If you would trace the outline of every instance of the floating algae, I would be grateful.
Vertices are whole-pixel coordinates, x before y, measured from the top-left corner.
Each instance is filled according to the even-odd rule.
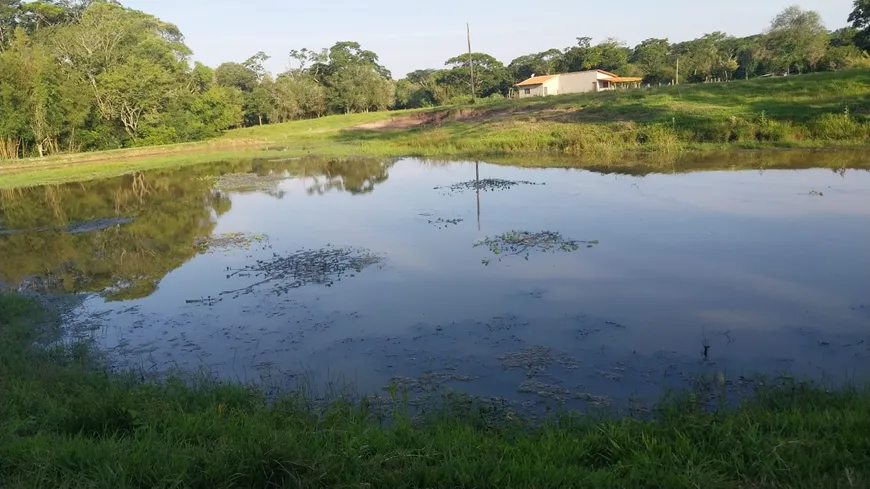
[[[461,218],[450,219],[438,218],[433,220],[428,220],[428,223],[440,229],[445,229],[451,225],[455,226],[459,224],[465,220]]]
[[[202,253],[211,252],[225,252],[234,249],[250,249],[252,245],[259,244],[265,245],[268,241],[268,236],[264,234],[250,234],[237,232],[221,234],[216,236],[202,237],[196,239],[194,245],[198,251]]]
[[[534,232],[513,230],[494,237],[488,237],[475,243],[474,247],[486,246],[501,261],[503,256],[523,256],[527,260],[532,252],[557,252],[555,251],[570,252],[576,251],[582,246],[592,248],[600,243],[596,240],[590,241],[571,240],[562,237],[561,233],[550,231]],[[485,258],[482,263],[489,265],[491,259]]]
[[[531,378],[527,378],[518,386],[517,391],[521,393],[533,394],[543,398],[548,398],[563,403],[570,399],[579,400],[595,406],[605,406],[614,402],[610,398],[603,396],[597,396],[589,393],[568,389],[558,385],[544,382]]]
[[[579,362],[574,358],[566,354],[555,353],[549,348],[541,346],[534,346],[519,351],[503,353],[495,357],[501,361],[502,365],[505,369],[520,368],[526,369],[528,373],[533,374],[542,372],[551,365],[556,364],[566,369],[571,370],[578,368]]]
[[[271,259],[257,260],[255,264],[239,269],[227,268],[227,278],[240,277],[261,278],[258,282],[239,289],[221,292],[221,295],[240,295],[253,293],[261,287],[269,286],[278,296],[294,289],[309,285],[323,285],[329,287],[346,277],[353,277],[367,267],[381,263],[383,258],[381,256],[364,249],[327,246],[316,250],[300,250],[287,256],[274,255]]]
[[[440,373],[438,372],[427,372],[419,377],[404,377],[396,376],[391,378],[389,389],[396,389],[400,391],[423,392],[434,392],[443,390],[443,385],[449,381],[470,382],[477,378],[453,372]]]
[[[481,179],[479,180],[473,180],[457,183],[449,186],[435,187],[435,190],[443,190],[446,194],[451,195],[468,191],[495,191],[508,190],[515,186],[524,185],[546,185],[544,184],[521,180],[517,181],[500,179]]]

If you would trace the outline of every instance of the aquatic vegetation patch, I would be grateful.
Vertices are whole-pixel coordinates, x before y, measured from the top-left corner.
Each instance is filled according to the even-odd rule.
[[[418,377],[395,376],[391,378],[390,385],[386,388],[391,390],[418,392],[433,392],[442,391],[444,384],[451,381],[464,382],[472,382],[478,378],[461,374],[457,372],[427,372]]]
[[[199,252],[204,253],[224,252],[236,249],[250,250],[253,245],[261,245],[266,246],[269,238],[266,234],[253,234],[238,232],[232,232],[214,236],[202,237],[196,239],[194,245]]]
[[[383,260],[382,256],[365,249],[349,247],[335,247],[330,245],[319,249],[299,250],[289,255],[283,256],[273,253],[272,259],[258,260],[253,264],[242,268],[227,268],[228,273],[227,278],[244,278],[248,277],[261,279],[252,284],[238,289],[221,292],[221,296],[230,295],[236,296],[253,293],[266,286],[279,296],[294,289],[309,285],[322,285],[330,288],[336,281],[340,281],[344,278],[354,277],[364,269],[370,266],[380,264]]]
[[[585,241],[566,239],[559,232],[549,231],[534,232],[513,230],[494,237],[488,237],[475,243],[474,247],[486,246],[493,255],[497,256],[500,262],[504,256],[523,256],[527,261],[532,252],[575,252],[581,247],[592,248],[599,244],[599,240]],[[489,265],[491,260],[487,257],[482,263]]]
[[[530,321],[522,319],[515,315],[510,314],[503,316],[497,316],[492,318],[489,322],[485,323],[486,327],[491,331],[508,331],[518,327],[525,327],[530,325]]]
[[[435,187],[434,190],[440,190],[449,195],[471,191],[498,191],[509,190],[515,186],[524,185],[530,185],[534,186],[541,185],[545,185],[545,183],[538,183],[529,181],[521,180],[516,181],[512,180],[496,179],[489,178],[487,179],[479,179],[456,183],[448,186]]]
[[[528,378],[519,384],[517,391],[521,393],[532,394],[540,397],[554,400],[560,403],[564,403],[570,399],[579,400],[585,402],[596,407],[601,407],[611,405],[614,400],[608,397],[595,395],[585,392],[568,389],[559,385],[545,382],[532,378]]]
[[[518,351],[508,352],[495,356],[505,369],[523,368],[531,375],[537,374],[542,372],[552,365],[556,364],[570,371],[579,367],[579,361],[569,355],[562,353],[554,353],[551,348],[540,346],[533,346]]]
[[[461,218],[450,219],[438,218],[436,219],[429,219],[428,224],[432,225],[440,229],[445,229],[451,226],[456,226],[465,220]]]

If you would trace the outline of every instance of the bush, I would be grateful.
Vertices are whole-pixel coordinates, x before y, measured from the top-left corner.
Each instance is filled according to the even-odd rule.
[[[667,152],[681,149],[682,145],[677,131],[670,124],[650,124],[639,128],[637,139],[640,144],[642,142],[653,146],[658,150]]]
[[[842,114],[825,114],[813,122],[810,126],[811,133],[816,139],[827,140],[857,140],[868,139],[870,132],[866,123],[860,123],[853,118],[847,112]]]
[[[758,121],[756,122],[755,135],[756,140],[760,142],[780,142],[796,139],[792,137],[792,124],[788,122],[781,122],[776,120],[768,119],[762,114]]]

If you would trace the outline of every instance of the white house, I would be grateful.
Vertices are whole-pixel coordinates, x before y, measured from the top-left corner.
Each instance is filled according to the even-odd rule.
[[[604,91],[614,89],[620,84],[629,84],[626,86],[638,86],[643,78],[629,77],[621,77],[615,74],[602,70],[590,70],[586,71],[538,76],[534,76],[516,85],[519,91],[519,97],[523,98],[535,96],[545,96],[561,94]]]

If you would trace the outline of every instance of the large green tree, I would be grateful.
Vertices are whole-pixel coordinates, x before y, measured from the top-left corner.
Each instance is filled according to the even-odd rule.
[[[484,53],[472,53],[469,59],[469,54],[465,53],[448,59],[445,64],[448,68],[439,72],[437,76],[437,83],[446,89],[441,96],[442,100],[448,98],[471,96],[471,68],[469,60],[473,60],[475,96],[483,98],[494,96],[507,96],[513,84],[513,78],[507,68],[502,63],[492,56]]]
[[[201,65],[191,68],[188,62],[190,52],[176,26],[139,11],[128,9],[112,1],[66,0],[24,2],[0,0],[0,158],[6,158],[133,145],[175,142],[212,136],[236,123],[239,100],[235,91],[214,86],[215,75],[210,68]]]
[[[866,51],[870,51],[870,0],[854,0],[854,8],[848,19],[854,28],[859,30],[855,36],[855,42],[858,47]]]
[[[670,42],[666,39],[660,39],[652,38],[644,41],[635,48],[632,54],[631,62],[635,64],[641,69],[644,74],[644,82],[652,84],[663,83],[668,83],[675,79],[676,73],[676,67],[670,56]]]
[[[713,78],[731,79],[738,66],[738,43],[734,42],[734,39],[723,32],[714,32],[691,41],[677,44],[672,47],[672,53],[679,57],[681,72],[681,81],[700,82],[707,81]]]
[[[766,35],[766,45],[771,67],[779,71],[786,72],[794,71],[803,72],[815,69],[817,64],[825,55],[828,45],[829,32],[825,27],[818,12],[804,10],[796,6],[792,6],[785,9],[773,19]]]
[[[563,56],[556,62],[559,72],[568,72],[600,69],[621,74],[627,74],[628,67],[631,50],[620,41],[614,38],[609,38],[596,45],[591,44],[592,39],[588,37],[577,37],[577,45],[565,49]]]
[[[514,59],[508,66],[510,72],[514,81],[518,82],[536,75],[547,75],[556,73],[560,68],[559,63],[562,58],[562,52],[557,49],[552,49],[538,53],[524,55]]]
[[[379,59],[376,53],[363,49],[359,43],[351,41],[336,42],[330,49],[318,52],[306,50],[292,51],[291,58],[301,62],[298,74],[304,74],[311,78],[306,83],[314,81],[324,87],[325,100],[330,111],[340,113],[361,112],[386,109],[395,102],[395,87],[389,71],[379,63]],[[312,100],[312,105],[316,105],[317,100]],[[319,94],[313,95],[319,99]]]
[[[437,70],[431,69],[416,70],[406,75],[406,77],[397,82],[395,107],[400,109],[405,108],[416,108],[433,106],[438,103],[438,91]]]

